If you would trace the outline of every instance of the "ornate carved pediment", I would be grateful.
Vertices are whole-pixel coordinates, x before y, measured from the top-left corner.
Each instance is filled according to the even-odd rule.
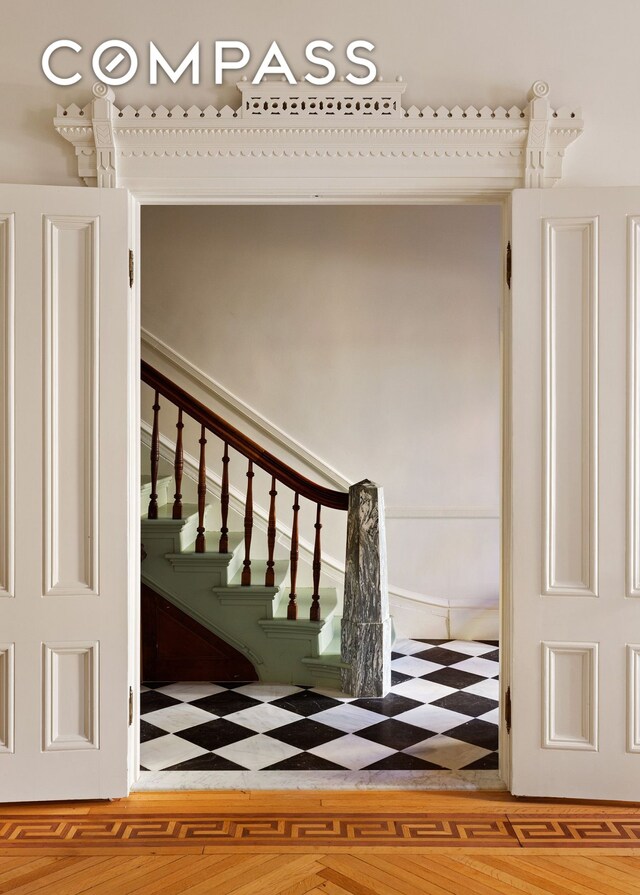
[[[119,186],[142,189],[161,183],[175,187],[202,186],[211,178],[263,178],[284,177],[345,178],[356,193],[359,178],[388,176],[395,184],[422,184],[427,190],[483,194],[501,192],[518,187],[550,187],[560,180],[565,149],[583,132],[581,110],[565,107],[553,110],[548,99],[548,84],[536,81],[522,107],[496,108],[455,105],[452,109],[402,105],[405,84],[400,79],[390,83],[378,82],[358,89],[342,81],[320,88],[285,83],[237,84],[242,98],[238,108],[224,107],[118,107],[112,90],[99,82],[94,87],[94,99],[84,107],[58,107],[54,123],[58,132],[76,148],[79,175],[88,185]]]

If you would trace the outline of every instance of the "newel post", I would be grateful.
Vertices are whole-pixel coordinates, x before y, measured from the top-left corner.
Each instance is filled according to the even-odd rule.
[[[349,492],[344,604],[341,640],[342,661],[348,666],[342,669],[342,684],[344,691],[356,697],[376,697],[386,695],[391,685],[390,653],[391,639],[391,622],[389,611],[383,489],[374,483],[365,480],[352,486]]]

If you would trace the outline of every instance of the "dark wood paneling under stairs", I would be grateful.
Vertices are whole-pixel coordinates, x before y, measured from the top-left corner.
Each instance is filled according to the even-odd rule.
[[[142,667],[142,680],[147,681],[198,680],[217,681],[257,681],[258,676],[252,664],[241,653],[143,583],[141,589]]]

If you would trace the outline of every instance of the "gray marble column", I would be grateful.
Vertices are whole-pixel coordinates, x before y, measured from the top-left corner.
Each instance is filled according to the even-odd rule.
[[[391,685],[391,620],[389,614],[386,547],[384,519],[384,502],[382,488],[365,479],[350,488],[348,517],[344,604],[341,640],[342,660],[349,665],[342,672],[343,690],[356,697],[384,697]]]

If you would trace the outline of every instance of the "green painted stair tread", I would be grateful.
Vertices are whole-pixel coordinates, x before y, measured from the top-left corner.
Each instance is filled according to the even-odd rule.
[[[319,594],[320,598],[321,617],[322,621],[328,620],[335,612],[338,603],[337,592],[335,588],[320,588]],[[297,588],[296,604],[298,608],[297,621],[308,620],[312,601],[313,588]],[[289,599],[289,592],[285,587],[283,597],[274,613],[274,620],[288,621],[287,614]],[[290,624],[296,624],[293,620]]]
[[[251,560],[251,583],[250,587],[259,587],[264,588],[265,575],[267,566],[267,560]],[[274,562],[275,589],[277,590],[283,583],[288,576],[289,566],[289,559],[281,559]],[[242,574],[242,565],[236,572],[227,587],[239,589],[244,587],[241,582]]]
[[[169,503],[170,497],[170,488],[172,481],[172,476],[163,476],[158,478],[156,488],[158,496],[158,508]],[[141,514],[146,517],[146,515],[151,493],[151,480],[150,476],[141,476]]]
[[[198,511],[197,505],[193,504],[183,504],[182,513],[182,518],[178,520],[172,519],[172,504],[168,503],[158,507],[158,514],[157,519],[149,520],[146,508],[141,515],[142,522],[151,525],[164,522],[183,523],[190,521],[193,517],[197,517]]]
[[[182,555],[209,556],[213,554],[230,558],[242,544],[244,540],[244,533],[239,531],[228,533],[228,544],[229,550],[225,553],[220,553],[219,548],[220,534],[220,530],[207,530],[205,533],[205,552],[201,554],[196,554],[195,547],[195,539],[182,550]]]

